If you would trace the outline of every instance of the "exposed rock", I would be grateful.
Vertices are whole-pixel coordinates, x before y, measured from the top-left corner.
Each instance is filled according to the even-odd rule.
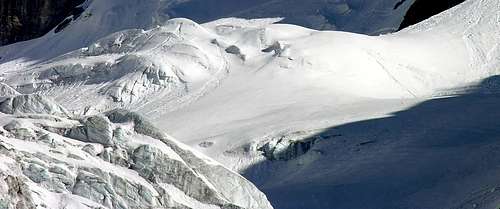
[[[0,2],[0,26],[0,45],[10,44],[15,42],[27,40],[38,37],[48,32],[67,17],[73,14],[76,15],[82,10],[75,8],[85,1],[83,0],[4,0]]]
[[[271,141],[267,143],[263,146],[259,148],[259,151],[262,151],[264,156],[270,160],[283,160],[285,161],[297,158],[299,156],[304,154],[310,150],[312,146],[316,143],[317,138],[309,138],[301,141],[297,141],[286,139],[286,137],[282,137]]]
[[[264,144],[260,146],[257,150],[262,152],[265,157],[270,160],[277,160],[286,161],[290,160],[295,159],[300,156],[305,154],[313,149],[314,145],[321,140],[329,139],[335,137],[340,136],[339,134],[328,131],[316,135],[317,129],[312,131],[299,131],[286,134],[279,135],[271,138]]]
[[[228,47],[224,50],[228,53],[231,54],[233,54],[239,57],[243,60],[247,59],[246,58],[246,55],[242,53],[241,49],[238,47],[234,45],[232,45]]]
[[[449,9],[465,1],[466,0],[442,0],[438,1],[420,0],[415,0],[406,14],[399,28],[400,30],[412,25],[416,24],[422,21],[440,13]]]
[[[263,52],[267,52],[265,53],[274,52],[275,57],[276,56],[287,56],[287,49],[286,44],[280,41],[276,41],[278,42],[274,42],[273,44],[266,48],[261,51]]]

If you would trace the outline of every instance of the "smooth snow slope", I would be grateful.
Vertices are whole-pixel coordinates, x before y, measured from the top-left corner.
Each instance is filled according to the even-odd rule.
[[[495,191],[496,153],[480,155],[491,146],[495,147],[494,109],[491,117],[479,117],[481,106],[494,107],[497,101],[491,94],[480,96],[478,102],[470,104],[458,98],[457,103],[437,105],[437,112],[431,108],[402,117],[386,120],[380,119],[368,127],[351,123],[367,119],[387,117],[393,112],[409,108],[437,96],[448,96],[462,93],[483,80],[499,74],[500,40],[500,3],[495,0],[470,0],[449,11],[399,33],[376,37],[340,32],[321,32],[291,25],[272,24],[280,19],[245,20],[232,18],[223,19],[201,25],[186,19],[176,19],[154,22],[162,26],[144,31],[135,29],[106,34],[135,25],[122,24],[117,18],[106,18],[110,23],[103,32],[93,32],[96,26],[77,22],[60,33],[35,40],[0,48],[0,69],[4,82],[24,93],[36,92],[52,96],[69,110],[84,114],[116,107],[125,107],[145,114],[174,136],[230,167],[242,171],[265,191],[277,208],[419,208],[417,203],[425,204],[421,208],[452,208],[475,198],[467,195],[479,191]],[[304,145],[306,154],[297,151],[294,143],[317,137],[330,139]],[[110,12],[118,16],[132,13],[127,10],[95,10],[93,17],[103,17]],[[471,161],[484,161],[484,167],[478,167],[457,156],[464,152],[472,153]],[[436,137],[437,143],[453,142],[444,151],[423,140]],[[477,148],[469,142],[458,143],[457,139],[484,139],[485,147]],[[496,80],[491,78],[480,92],[496,92]],[[264,157],[261,150],[267,143],[278,151]],[[494,204],[498,199],[485,199],[479,195],[479,203]],[[459,119],[461,111],[468,106],[476,107]],[[468,184],[459,192],[447,195],[458,189],[455,185],[464,182]],[[448,176],[447,169],[460,174],[464,177]],[[349,123],[338,134],[334,127]],[[123,5],[138,5],[138,1],[127,1]],[[268,161],[273,154],[282,160]],[[403,163],[415,158],[413,166]],[[415,171],[429,171],[423,176]],[[479,133],[465,133],[472,129]],[[447,178],[442,184],[439,177]]]

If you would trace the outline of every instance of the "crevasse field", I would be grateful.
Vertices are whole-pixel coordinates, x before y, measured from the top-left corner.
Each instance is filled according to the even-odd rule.
[[[52,31],[41,38],[0,47],[0,113],[0,208],[158,208],[339,209],[431,209],[500,208],[500,2],[496,0],[470,0],[425,21],[398,32],[375,36],[335,31],[319,31],[281,22],[280,16],[257,19],[223,18],[200,24],[188,19],[162,16],[161,9],[169,7],[170,1],[107,0],[86,2],[84,13],[58,33]],[[376,28],[394,28],[405,13],[392,13],[393,22],[374,21],[365,33],[371,33]],[[353,23],[349,27],[354,31],[362,31],[368,23]],[[388,13],[380,12],[381,17],[387,17]]]

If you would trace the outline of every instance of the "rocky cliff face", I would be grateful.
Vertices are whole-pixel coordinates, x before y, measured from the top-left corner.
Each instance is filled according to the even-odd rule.
[[[0,3],[0,45],[4,45],[16,42],[27,40],[41,36],[49,31],[66,18],[74,13],[78,13],[78,9],[74,9],[85,0],[2,0]]]

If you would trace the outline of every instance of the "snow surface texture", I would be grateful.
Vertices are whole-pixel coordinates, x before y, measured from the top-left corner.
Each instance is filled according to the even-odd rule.
[[[86,15],[57,34],[49,34],[39,39],[0,48],[2,81],[21,93],[36,93],[50,96],[75,115],[91,115],[120,107],[140,112],[177,138],[227,166],[242,173],[265,191],[276,208],[441,208],[489,208],[498,203],[498,151],[497,110],[499,86],[495,76],[500,74],[500,3],[496,0],[470,0],[446,12],[398,33],[375,37],[341,32],[317,31],[293,25],[275,24],[276,18],[250,20],[227,18],[200,25],[187,19],[167,19],[152,11],[155,1],[141,2],[121,0],[119,5],[116,1],[90,1]],[[80,136],[80,140],[86,141],[90,138]],[[138,15],[131,19],[126,15]]]
[[[200,155],[161,132],[140,116],[126,110],[114,110],[102,115],[89,116],[77,119],[52,115],[52,110],[46,108],[42,112],[37,106],[56,107],[53,101],[42,99],[33,99],[28,102],[12,104],[16,108],[15,115],[1,109],[0,123],[2,127],[0,131],[0,206],[5,209],[38,208],[60,209],[67,208],[195,208],[203,209],[216,208],[272,208],[264,195],[249,182],[239,175],[225,168],[219,164]],[[22,95],[31,98],[44,98],[38,95]],[[4,99],[11,102],[20,96]]]

